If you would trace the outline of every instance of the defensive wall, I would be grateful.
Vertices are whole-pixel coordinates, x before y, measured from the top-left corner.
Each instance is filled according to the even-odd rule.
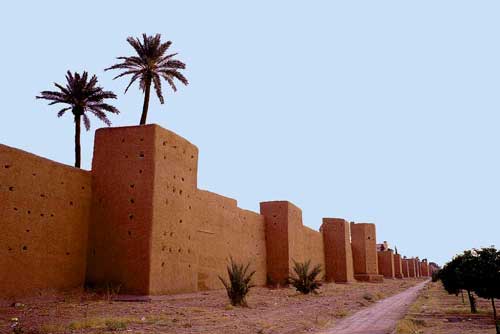
[[[303,226],[301,209],[287,201],[261,202],[259,213],[238,208],[237,201],[197,187],[198,148],[183,138],[156,125],[100,129],[96,131],[92,170],[86,171],[61,164],[0,144],[0,224],[3,233],[0,239],[0,300],[34,295],[43,290],[66,290],[83,287],[84,283],[95,284],[114,282],[121,285],[121,292],[141,295],[179,293],[222,288],[218,276],[225,275],[229,256],[240,262],[250,262],[255,274],[254,283],[258,285],[272,284],[283,285],[292,270],[293,261],[311,260],[313,265],[320,264],[325,271],[325,280],[348,284],[355,279],[377,282],[382,280],[376,248],[375,224],[355,224],[339,218],[325,218],[319,232]],[[391,251],[389,277],[397,276],[398,270]],[[427,262],[421,262],[418,270],[428,275]],[[415,277],[417,268],[414,260],[410,271]],[[404,277],[405,259],[401,271]]]

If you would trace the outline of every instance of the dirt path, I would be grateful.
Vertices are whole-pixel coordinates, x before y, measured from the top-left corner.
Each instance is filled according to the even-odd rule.
[[[429,282],[425,281],[398,294],[382,300],[369,308],[362,310],[347,318],[339,322],[332,328],[321,333],[325,334],[392,334],[398,321],[404,317],[409,307],[416,299],[420,290]]]

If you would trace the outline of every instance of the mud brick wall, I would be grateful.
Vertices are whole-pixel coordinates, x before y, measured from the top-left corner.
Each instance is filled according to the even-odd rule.
[[[399,278],[400,279],[404,278],[403,269],[402,259],[400,254],[394,254],[394,264],[395,272],[394,270],[395,276],[395,278]]]
[[[267,276],[270,284],[275,285],[286,285],[288,277],[292,271],[294,260],[300,262],[310,260],[312,265],[320,264],[324,270],[325,267],[323,239],[319,232],[307,228],[302,225],[302,215],[301,210],[290,202],[286,201],[261,202],[260,207],[261,215],[265,217],[266,232],[267,266]]]
[[[404,278],[408,278],[410,277],[409,272],[409,260],[405,258],[406,259],[402,259],[402,264],[403,276]]]
[[[89,172],[60,164],[8,146],[0,145],[0,226],[2,233],[0,240],[0,299],[9,299],[15,297],[33,295],[45,289],[65,290],[82,287],[84,282],[87,244],[87,236],[91,197],[91,176]]]
[[[379,274],[383,275],[385,279],[386,278],[391,279],[395,278],[395,274],[394,255],[392,250],[386,250],[388,251],[384,251],[378,252],[378,262]]]
[[[408,263],[409,271],[408,269],[409,275],[409,277],[417,277],[416,264],[416,259],[411,258],[413,259],[408,259]]]
[[[430,276],[429,271],[429,266],[427,260],[422,260],[421,265],[420,263],[421,269],[421,276],[427,277]]]
[[[197,148],[181,137],[154,124],[140,127],[104,129],[97,131],[93,164],[93,216],[89,249],[88,281],[96,283],[103,283],[109,281],[121,282],[124,292],[138,294],[166,294],[220,288],[217,276],[223,275],[230,256],[241,262],[251,262],[251,269],[257,271],[253,282],[260,285],[265,284],[266,270],[265,228],[263,216],[237,208],[236,201],[219,195],[197,189]]]
[[[348,283],[354,281],[354,275],[352,251],[350,240],[350,223],[343,219],[337,218],[323,218],[323,223],[321,226],[320,230],[323,234],[325,259],[325,277],[328,282],[334,281],[338,283]]]
[[[355,279],[365,281],[371,281],[375,282],[382,281],[383,276],[378,274],[378,259],[376,245],[376,230],[374,224],[362,223],[351,223],[351,244],[352,248],[354,273]]]

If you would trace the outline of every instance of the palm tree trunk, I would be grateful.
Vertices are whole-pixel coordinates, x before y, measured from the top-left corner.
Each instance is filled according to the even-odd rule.
[[[80,168],[81,164],[81,146],[80,142],[81,124],[81,116],[78,114],[79,115],[75,115],[75,167]]]
[[[475,299],[470,290],[467,290],[469,301],[470,303],[471,313],[477,313],[476,303]]]
[[[493,309],[493,313],[495,325],[496,331],[497,334],[500,334],[500,325],[498,321],[497,320],[497,316],[495,303],[495,299],[493,298],[491,298],[492,305]]]
[[[143,107],[140,123],[140,125],[145,125],[148,111],[150,95],[151,82],[151,78],[146,78],[145,83],[145,93]]]

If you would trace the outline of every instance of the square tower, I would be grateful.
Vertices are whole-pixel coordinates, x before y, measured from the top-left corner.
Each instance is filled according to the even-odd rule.
[[[326,281],[334,281],[337,283],[348,283],[354,281],[354,274],[352,252],[350,241],[350,224],[346,220],[338,218],[323,218],[323,223],[320,229],[323,235],[325,255],[325,275]]]
[[[376,229],[374,224],[364,223],[353,223],[351,225],[351,242],[354,266],[354,276],[357,281],[382,282],[383,276],[378,274],[378,261],[376,245]]]

